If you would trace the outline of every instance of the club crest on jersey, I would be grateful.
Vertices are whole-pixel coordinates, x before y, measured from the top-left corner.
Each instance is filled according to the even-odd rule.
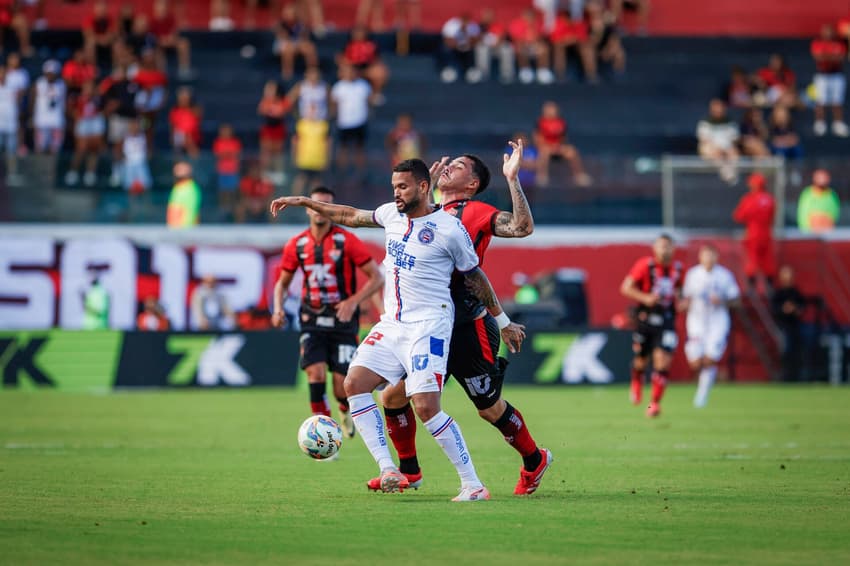
[[[431,228],[426,226],[421,229],[418,234],[418,238],[420,242],[427,245],[433,242],[435,236],[434,232]]]
[[[342,250],[336,249],[334,249],[330,251],[329,250],[328,254],[331,259],[335,262],[339,260],[342,254]]]

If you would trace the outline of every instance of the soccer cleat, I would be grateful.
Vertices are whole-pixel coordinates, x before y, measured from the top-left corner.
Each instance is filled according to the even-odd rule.
[[[661,411],[660,410],[660,406],[657,402],[652,402],[647,409],[646,413],[647,417],[654,418],[659,416]]]
[[[630,400],[633,405],[638,405],[641,403],[643,386],[640,381],[633,380],[631,383],[630,394]]]
[[[521,467],[520,473],[520,477],[516,485],[514,492],[515,495],[529,495],[535,492],[539,486],[543,476],[548,468],[554,460],[552,453],[547,449],[543,448],[539,448],[542,457],[540,463],[536,469],[532,471],[528,471]]]
[[[401,472],[394,468],[389,468],[382,471],[380,478],[380,490],[385,493],[402,492],[409,487],[409,481]]]
[[[476,487],[463,487],[458,495],[451,500],[454,502],[477,501],[490,500],[490,494],[486,487],[482,486]]]
[[[348,438],[352,438],[355,436],[356,430],[354,423],[349,411],[340,411],[340,424],[342,429],[344,433]]]
[[[421,471],[414,474],[410,474],[402,473],[408,481],[408,488],[417,489],[422,485],[422,474]],[[381,491],[381,477],[375,477],[367,481],[367,488],[372,491]]]

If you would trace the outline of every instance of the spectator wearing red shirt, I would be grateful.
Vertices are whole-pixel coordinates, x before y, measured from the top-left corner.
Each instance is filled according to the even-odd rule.
[[[176,51],[178,66],[178,78],[185,80],[191,79],[193,75],[191,67],[191,45],[189,40],[181,35],[177,19],[170,9],[168,0],[154,0],[153,15],[150,22],[150,31],[156,39],[156,45],[159,68],[166,68],[166,56],[169,51]]]
[[[777,268],[773,242],[773,227],[776,209],[775,201],[772,195],[767,192],[767,181],[761,173],[752,173],[747,180],[749,193],[742,197],[733,213],[733,218],[738,224],[743,224],[746,228],[743,244],[746,254],[745,272],[751,288],[755,288],[757,275],[761,274],[766,278],[768,285],[772,287]]]
[[[506,85],[514,80],[515,70],[515,59],[513,46],[507,36],[507,26],[495,20],[495,12],[489,8],[484,8],[478,23],[481,31],[481,36],[475,47],[475,64],[484,80],[488,80],[491,75],[491,61],[494,57],[499,60],[499,81]]]
[[[810,50],[815,62],[816,70],[814,81],[816,92],[816,99],[814,133],[818,136],[823,136],[827,133],[826,114],[825,107],[830,106],[832,110],[832,134],[841,137],[849,137],[850,129],[843,119],[843,107],[846,85],[846,79],[843,72],[844,60],[847,56],[847,45],[841,40],[835,36],[835,30],[831,24],[825,24],[821,29],[820,37],[812,41]]]
[[[258,163],[252,163],[239,185],[240,199],[235,212],[235,221],[239,223],[266,223],[268,219],[268,208],[267,203],[274,193],[274,187],[272,183],[263,177],[262,170]]]
[[[793,108],[799,105],[796,84],[796,75],[788,66],[783,56],[779,54],[772,54],[769,59],[768,65],[758,70],[754,78],[760,91],[764,93],[764,103],[769,106],[780,105]]]
[[[285,4],[281,10],[281,15],[276,27],[276,37],[273,47],[273,54],[280,56],[281,70],[281,75],[284,80],[290,80],[294,73],[295,58],[299,55],[303,57],[306,67],[318,66],[318,57],[315,45],[311,39],[309,29],[298,13],[294,4]]]
[[[380,106],[386,102],[383,94],[383,90],[389,78],[389,68],[381,61],[377,43],[369,38],[367,30],[364,26],[356,26],[352,30],[350,39],[344,49],[343,58],[358,70],[362,77],[370,82],[373,92],[373,104]]]
[[[217,182],[220,208],[228,212],[232,212],[235,202],[236,192],[239,186],[240,163],[242,151],[242,145],[239,139],[235,136],[231,124],[222,124],[219,128],[219,132],[212,149],[216,159]]]
[[[598,83],[597,65],[595,49],[588,36],[588,28],[585,21],[572,21],[568,11],[562,11],[556,16],[552,30],[549,34],[549,39],[552,45],[553,53],[553,68],[558,79],[562,81],[566,80],[567,62],[567,54],[569,49],[574,48],[578,53],[581,60],[585,78],[590,83]]]
[[[149,296],[144,299],[144,306],[142,311],[137,318],[137,330],[142,331],[167,331],[170,327],[169,321],[165,314],[164,310],[155,297]]]
[[[284,180],[284,157],[283,153],[286,136],[285,116],[290,112],[293,104],[289,98],[281,94],[278,83],[271,79],[265,84],[262,98],[258,105],[258,113],[264,121],[259,133],[260,157],[260,167],[264,174],[268,174],[269,178],[278,185],[282,185]]]
[[[92,11],[84,20],[82,26],[84,41],[84,47],[90,60],[96,61],[99,66],[111,66],[113,45],[117,37],[116,23],[113,16],[109,14],[108,4],[106,0],[94,0]]]
[[[576,147],[567,141],[567,126],[565,120],[561,117],[558,105],[552,101],[548,101],[543,104],[541,115],[537,122],[534,134],[534,143],[538,150],[537,169],[536,179],[538,186],[543,187],[547,186],[549,182],[549,162],[554,157],[560,157],[568,161],[572,171],[575,184],[584,187],[589,186],[592,182],[591,177],[585,172],[580,155]]]
[[[554,80],[554,75],[550,68],[550,50],[543,29],[543,24],[536,11],[532,8],[525,8],[521,16],[511,21],[508,27],[508,34],[514,45],[517,61],[520,69],[519,78],[523,84],[530,84],[534,79],[535,75],[531,67],[532,60],[536,63],[537,79],[541,84],[551,84]]]
[[[177,152],[184,152],[193,159],[199,155],[199,147],[201,140],[201,109],[193,99],[192,89],[182,86],[177,92],[177,98],[176,105],[169,114],[169,123],[171,127],[172,146]]]
[[[23,57],[31,57],[34,53],[31,43],[30,36],[30,27],[25,13],[16,0],[0,0],[0,46],[4,45],[5,37],[5,31],[10,30],[14,32],[17,37],[20,51]]]
[[[62,77],[68,89],[69,97],[69,103],[73,103],[73,100],[80,92],[84,83],[97,79],[97,69],[88,57],[83,49],[79,49],[74,52],[73,57],[64,64],[62,71]]]

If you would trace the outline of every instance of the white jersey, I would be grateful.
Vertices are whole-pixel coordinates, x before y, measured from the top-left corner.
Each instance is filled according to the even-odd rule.
[[[326,83],[320,81],[318,84],[312,84],[306,81],[302,81],[299,88],[298,105],[299,116],[303,118],[309,116],[309,111],[312,106],[315,110],[314,118],[318,120],[326,120],[328,113],[328,89]]]
[[[126,164],[134,164],[145,163],[147,159],[147,142],[144,134],[140,133],[135,135],[128,135],[124,140],[122,146],[123,153]]]
[[[66,86],[64,82],[58,79],[51,83],[44,77],[40,77],[35,84],[34,117],[34,127],[39,128],[64,129],[65,121],[66,91]]]
[[[0,84],[0,132],[7,133],[13,133],[18,131],[18,90],[6,80],[4,83]]]
[[[412,219],[397,210],[395,203],[387,203],[375,210],[373,216],[375,222],[385,228],[386,253],[383,263],[386,274],[384,296],[385,312],[382,319],[404,322],[414,322],[446,318],[453,320],[454,308],[449,288],[452,273],[456,269],[462,272],[470,271],[477,267],[479,262],[471,240],[466,230],[458,219],[442,210],[438,210],[425,216]]]
[[[369,100],[372,90],[368,82],[362,79],[356,79],[352,81],[342,80],[333,85],[331,96],[337,106],[337,127],[343,129],[350,129],[365,125],[369,117]]]
[[[711,326],[717,329],[725,328],[727,333],[729,326],[729,312],[726,302],[740,297],[740,291],[732,272],[720,265],[715,265],[710,272],[701,265],[697,265],[688,270],[685,279],[683,290],[683,295],[690,300],[687,318],[687,327],[689,336],[706,334]],[[712,296],[723,300],[722,304],[712,304]]]

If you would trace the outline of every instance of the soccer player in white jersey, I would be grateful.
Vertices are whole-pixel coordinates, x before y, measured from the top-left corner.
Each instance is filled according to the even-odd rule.
[[[687,310],[686,328],[688,337],[685,347],[685,352],[692,369],[699,374],[698,388],[694,400],[694,406],[700,408],[705,406],[717,372],[717,365],[724,353],[730,328],[729,308],[739,303],[740,291],[733,274],[727,269],[718,263],[718,253],[715,247],[706,243],[699,250],[699,264],[688,270],[684,283],[682,308]]]
[[[385,312],[380,321],[358,347],[345,380],[345,388],[355,425],[381,470],[380,485],[383,492],[404,491],[410,483],[395,465],[388,448],[383,418],[372,396],[373,390],[386,383],[397,384],[406,373],[405,386],[407,395],[412,398],[417,415],[454,465],[461,479],[461,492],[452,501],[475,501],[489,499],[490,495],[478,477],[459,426],[440,407],[440,397],[445,377],[455,308],[448,288],[454,269],[464,274],[468,286],[498,321],[501,335],[510,351],[517,351],[524,337],[524,327],[511,322],[502,310],[486,276],[481,269],[471,239],[459,219],[436,207],[430,201],[430,176],[428,166],[418,158],[401,162],[393,168],[392,183],[394,202],[385,204],[372,211],[314,201],[305,197],[283,197],[273,201],[270,208],[273,216],[288,206],[305,206],[322,214],[336,223],[352,227],[368,226],[385,228],[386,254],[383,262],[386,272],[384,296]]]

